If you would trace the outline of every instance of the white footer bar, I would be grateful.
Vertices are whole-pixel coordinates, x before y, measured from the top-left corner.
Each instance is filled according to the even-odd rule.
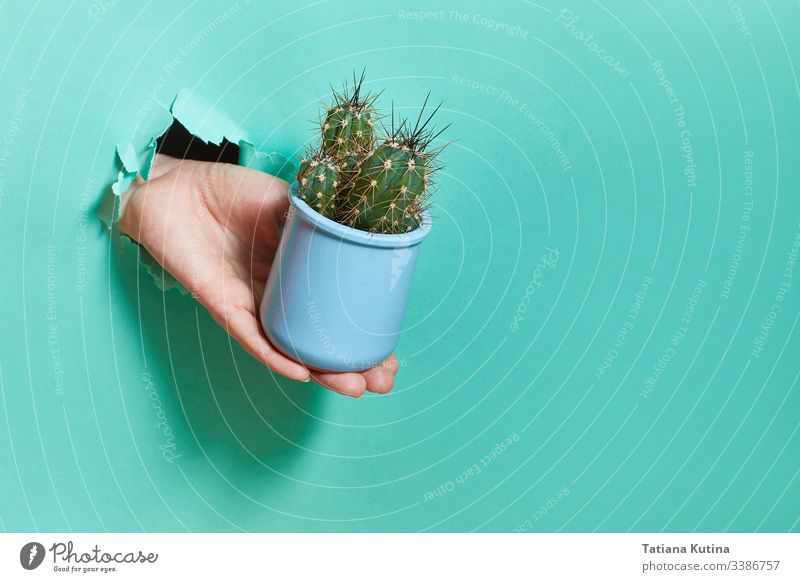
[[[372,582],[446,579],[491,580],[639,580],[800,581],[800,534],[1,534],[0,539],[0,580],[185,580],[194,575],[204,580],[214,577],[241,580],[314,580],[357,582],[363,580]]]

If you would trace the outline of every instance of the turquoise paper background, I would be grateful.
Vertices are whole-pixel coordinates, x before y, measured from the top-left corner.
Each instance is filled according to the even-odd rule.
[[[0,197],[2,338],[0,342],[0,526],[3,530],[150,531],[797,531],[800,518],[799,356],[800,250],[800,6],[795,2],[623,1],[403,3],[323,1],[313,3],[70,1],[0,3]],[[382,104],[413,115],[427,92],[444,101],[439,122],[452,122],[432,234],[422,252],[399,358],[403,365],[393,394],[355,400],[275,377],[230,340],[189,296],[159,290],[126,246],[121,258],[94,213],[103,193],[116,176],[115,145],[142,138],[157,102],[168,105],[182,87],[211,103],[262,149],[292,156],[312,135],[310,127],[330,83],[337,83],[366,66],[370,88],[386,88]]]

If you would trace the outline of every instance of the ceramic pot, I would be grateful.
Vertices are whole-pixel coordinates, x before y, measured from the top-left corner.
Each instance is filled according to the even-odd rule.
[[[426,213],[421,227],[407,234],[373,234],[345,226],[320,215],[297,197],[297,183],[290,188],[290,208],[278,250],[270,272],[260,308],[262,325],[271,343],[289,357],[316,369],[328,371],[363,371],[380,363],[395,349],[402,326],[420,245],[430,232],[430,216]]]

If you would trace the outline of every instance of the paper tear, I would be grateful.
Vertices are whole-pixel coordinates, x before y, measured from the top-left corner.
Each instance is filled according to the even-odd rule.
[[[119,230],[118,225],[121,195],[132,185],[138,176],[148,180],[157,148],[157,141],[170,127],[175,120],[182,124],[190,133],[205,143],[219,146],[225,139],[240,146],[239,163],[243,166],[275,175],[290,182],[297,170],[289,158],[276,152],[267,153],[259,150],[245,137],[239,125],[215,109],[213,105],[196,93],[181,88],[168,108],[158,103],[147,110],[149,114],[140,122],[131,140],[116,145],[115,162],[117,166],[117,177],[108,189],[98,208],[98,215],[123,253],[134,248],[138,254],[139,264],[153,279],[160,290],[177,289],[183,294],[188,294],[188,290],[156,261],[148,251]]]
[[[232,143],[237,143],[244,138],[240,126],[223,114],[215,110],[214,106],[196,93],[182,89],[176,96],[170,107],[171,114],[176,119],[192,134],[206,143],[210,143],[219,146],[225,138]]]
[[[119,219],[119,203],[121,195],[132,185],[138,174],[138,172],[133,165],[126,165],[125,156],[129,156],[128,152],[121,155],[118,145],[117,150],[116,162],[118,166],[117,178],[111,185],[108,191],[101,201],[97,211],[98,216],[106,227],[110,230]],[[127,157],[127,164],[131,163],[130,157]]]
[[[188,295],[189,291],[185,286],[160,265],[150,253],[145,248],[123,234],[119,237],[120,251],[123,255],[129,252],[137,253],[139,267],[151,277],[159,290],[164,291],[175,289],[183,295]]]
[[[117,144],[116,151],[118,158],[126,172],[135,172],[138,168],[138,162],[136,158],[136,154],[135,149],[129,141],[124,144]]]

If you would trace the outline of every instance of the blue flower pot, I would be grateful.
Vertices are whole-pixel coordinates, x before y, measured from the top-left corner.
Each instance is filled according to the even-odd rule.
[[[320,215],[296,196],[297,183],[290,190],[290,210],[260,306],[260,316],[263,327],[271,343],[288,356],[312,368],[328,371],[362,371],[378,365],[395,349],[403,321],[420,245],[431,230],[430,217],[426,212],[421,227],[407,234],[372,234],[345,226]]]

